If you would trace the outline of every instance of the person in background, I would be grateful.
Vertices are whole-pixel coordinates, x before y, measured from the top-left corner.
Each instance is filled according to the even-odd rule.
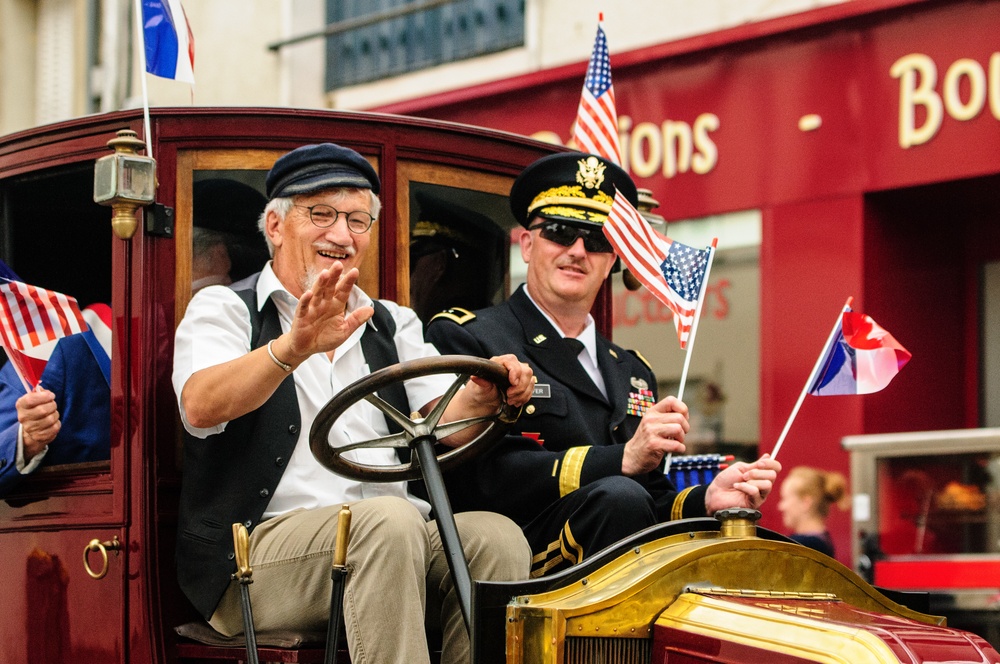
[[[228,285],[233,282],[229,272],[232,266],[227,245],[227,233],[196,226],[192,230],[192,294],[207,286],[214,285]]]
[[[664,455],[684,453],[684,438],[690,427],[687,406],[672,396],[657,399],[657,382],[650,367],[639,354],[617,346],[599,334],[590,312],[617,259],[602,230],[617,189],[636,205],[638,192],[627,173],[615,164],[595,155],[571,152],[548,155],[529,165],[513,183],[509,201],[514,218],[528,229],[520,238],[521,257],[527,264],[527,282],[504,303],[474,312],[454,307],[432,318],[426,336],[443,353],[484,357],[510,352],[529,364],[538,381],[530,403],[511,431],[522,437],[509,437],[471,469],[449,474],[456,509],[490,509],[512,517],[523,529],[533,550],[532,577],[559,571],[634,533],[660,522],[712,514],[727,507],[759,507],[770,491],[780,465],[766,455],[753,463],[737,462],[721,472],[710,484],[691,486],[679,492],[664,474]]]
[[[410,305],[425,324],[435,314],[448,307],[459,306],[468,309],[485,307],[500,301],[503,297],[504,233],[488,218],[462,206],[425,192],[418,192],[416,196],[419,210],[416,223],[411,228],[410,251]]]
[[[422,324],[412,310],[388,301],[374,301],[356,285],[380,209],[378,175],[365,158],[353,150],[328,143],[304,146],[278,158],[266,179],[268,201],[259,223],[274,256],[259,273],[228,287],[211,285],[194,294],[176,331],[173,382],[186,435],[178,525],[178,578],[185,595],[216,630],[230,636],[243,632],[238,583],[229,578],[235,569],[231,524],[244,523],[249,530],[255,626],[259,630],[325,630],[330,609],[331,567],[340,507],[347,503],[353,511],[343,618],[352,662],[429,662],[424,619],[443,628],[442,663],[469,661],[470,644],[435,521],[429,521],[430,505],[409,493],[405,482],[371,484],[339,477],[320,464],[310,451],[309,432],[320,410],[342,389],[380,366],[439,354],[423,339]],[[526,577],[531,553],[518,526],[499,514],[479,513],[455,516],[473,579],[516,580]],[[517,406],[529,399],[533,382],[528,367],[510,356],[493,358],[506,369],[511,386],[503,396],[491,385],[474,378],[454,395],[441,422],[495,413],[503,398]],[[346,411],[330,434],[330,445],[338,446],[388,435],[386,419],[367,403],[357,403]],[[428,412],[455,378],[439,375],[414,379],[405,383],[405,412]],[[398,463],[394,449],[357,450],[358,461],[374,466]]]
[[[791,531],[790,538],[799,543],[832,557],[835,553],[834,546],[826,526],[826,520],[831,506],[836,505],[841,509],[846,509],[848,500],[846,480],[842,474],[834,471],[826,471],[806,466],[798,466],[791,469],[781,485],[779,492],[780,498],[778,506],[785,527]]]
[[[84,308],[83,315],[91,330],[61,338],[52,351],[37,387],[28,393],[10,361],[0,369],[0,497],[6,497],[26,476],[42,466],[107,460],[110,456],[110,376],[103,371],[110,368],[110,309],[103,303]]]
[[[269,258],[268,248],[257,227],[257,220],[267,201],[263,195],[250,185],[228,178],[208,178],[195,181],[193,185],[192,273],[192,294],[209,285],[229,285],[259,271]]]

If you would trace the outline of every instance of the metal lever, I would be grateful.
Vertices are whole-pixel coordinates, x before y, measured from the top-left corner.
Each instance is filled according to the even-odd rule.
[[[347,553],[350,537],[350,530],[352,515],[349,506],[344,504],[338,515],[337,535],[331,575],[332,582],[330,615],[328,620],[327,635],[324,664],[334,664],[336,657],[343,602],[344,589],[348,572],[346,565]]]
[[[234,549],[237,571],[230,577],[240,583],[241,602],[247,655],[247,664],[258,664],[259,660],[249,592],[249,584],[253,583],[252,576],[253,570],[249,563],[249,536],[246,527],[241,523],[234,523],[232,527],[234,544]]]

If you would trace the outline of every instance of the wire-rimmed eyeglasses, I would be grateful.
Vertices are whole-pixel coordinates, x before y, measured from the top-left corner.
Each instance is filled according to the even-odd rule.
[[[342,213],[345,217],[347,225],[349,231],[356,234],[363,234],[369,230],[375,219],[371,214],[359,210],[350,212],[340,211],[326,204],[319,204],[308,206],[294,204],[294,207],[308,209],[311,222],[316,226],[322,228],[328,228],[334,225]]]

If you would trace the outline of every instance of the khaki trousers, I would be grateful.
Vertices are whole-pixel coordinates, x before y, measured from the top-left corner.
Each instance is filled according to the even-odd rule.
[[[379,497],[351,503],[352,523],[347,562],[348,574],[344,603],[344,621],[352,663],[429,662],[425,624],[442,628],[442,664],[470,662],[470,644],[435,521],[426,523],[415,507],[403,498]],[[260,523],[250,536],[250,563],[253,569],[253,583],[249,586],[256,630],[263,631],[286,629],[324,631],[329,617],[331,591],[331,567],[337,528],[340,505],[313,510],[298,510]],[[519,527],[507,518],[487,511],[456,514],[456,521],[473,579],[502,581],[527,579],[532,554]],[[233,635],[243,632],[238,583],[233,581],[209,622],[222,634]]]

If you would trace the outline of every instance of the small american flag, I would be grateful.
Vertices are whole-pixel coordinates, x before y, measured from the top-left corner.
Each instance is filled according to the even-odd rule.
[[[672,310],[681,348],[686,348],[713,247],[697,249],[672,240],[656,232],[623,195],[617,190],[613,206],[603,227],[604,233],[630,271],[665,305]]]
[[[6,264],[0,263],[0,342],[27,390],[37,385],[54,346],[59,338],[84,331],[89,329],[74,297],[22,283]]]
[[[621,152],[619,142],[616,106],[606,37],[600,22],[591,59],[589,63],[574,128],[574,140],[579,150],[601,156],[619,165],[621,164]]]

